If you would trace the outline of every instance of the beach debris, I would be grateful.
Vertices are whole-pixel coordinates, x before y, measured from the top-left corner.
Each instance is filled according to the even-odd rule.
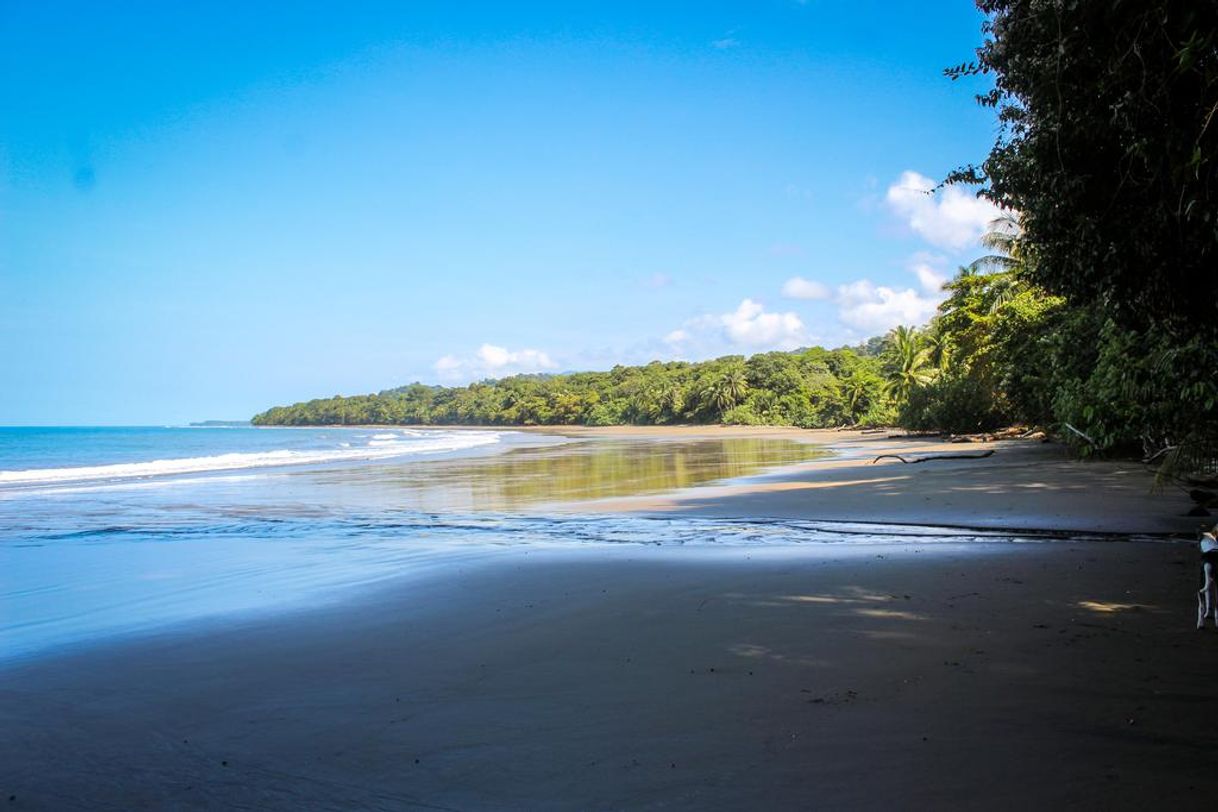
[[[969,443],[990,442],[998,440],[1030,440],[1049,443],[1050,439],[1046,432],[1040,429],[1021,426],[1012,426],[990,432],[985,432],[947,435],[947,441],[953,443]],[[928,436],[944,436],[941,434],[919,433],[909,433],[903,437]],[[900,439],[903,435],[890,435],[890,439]]]
[[[853,690],[847,690],[844,692],[838,692],[815,696],[806,700],[807,704],[816,704],[839,705],[850,703],[855,701],[858,697],[858,693]],[[812,693],[809,689],[801,689],[801,693]]]
[[[1079,437],[1086,441],[1091,445],[1096,445],[1095,441],[1087,434],[1067,422],[1062,424],[1066,428]]]
[[[871,464],[874,464],[882,459],[889,458],[895,458],[906,464],[916,464],[929,461],[961,459],[978,459],[990,457],[995,454],[995,449],[990,449],[983,452],[972,454],[965,453],[959,454],[954,454],[932,455],[920,457],[913,457],[907,458],[903,455],[897,454],[881,454],[874,458]]]

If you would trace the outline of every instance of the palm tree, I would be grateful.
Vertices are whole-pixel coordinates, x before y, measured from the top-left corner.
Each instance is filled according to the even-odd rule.
[[[629,412],[631,416],[631,421],[637,423],[654,423],[662,410],[662,393],[653,386],[641,388],[632,395],[629,402]]]
[[[680,419],[685,408],[686,393],[684,389],[678,384],[673,383],[660,394],[660,404],[674,422]]]
[[[870,394],[869,382],[866,377],[856,371],[840,382],[840,391],[852,421],[857,421],[860,414],[866,410]]]
[[[1023,231],[1018,214],[1011,212],[1007,212],[989,222],[987,231],[980,239],[981,245],[992,252],[977,259],[968,266],[974,272],[996,271],[1001,272],[1010,271],[1020,266],[1023,261],[1021,245]]]
[[[930,381],[934,375],[934,370],[930,363],[930,350],[924,346],[923,338],[915,329],[900,325],[890,333],[890,345],[891,351],[890,368],[886,376],[886,390],[896,401],[905,401],[914,389]]]
[[[747,395],[749,387],[743,368],[733,366],[727,369],[711,381],[705,392],[705,397],[721,414],[731,409],[744,400]]]
[[[1019,293],[1024,285],[1021,274],[1025,268],[1026,258],[1022,250],[1022,239],[1023,231],[1018,213],[1008,212],[990,222],[988,231],[980,238],[980,244],[991,252],[975,260],[967,266],[968,275],[979,274],[983,276],[994,297],[988,310],[992,313]]]
[[[929,363],[938,370],[946,370],[950,362],[951,341],[946,332],[940,329],[936,329],[936,325],[933,321],[923,336],[924,344],[927,350]]]

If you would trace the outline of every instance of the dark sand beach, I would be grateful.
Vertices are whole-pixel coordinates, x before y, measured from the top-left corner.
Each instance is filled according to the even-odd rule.
[[[866,545],[505,549],[398,584],[390,581],[337,605],[170,632],[12,664],[0,671],[0,787],[9,808],[534,809],[1082,808],[1086,809],[1209,808],[1218,760],[1218,630],[1194,631],[1197,555],[1186,541],[1121,539],[1192,529],[1178,493],[1151,493],[1148,473],[1133,465],[1070,462],[1053,446],[1011,442],[985,460],[910,465],[869,462],[876,450],[970,452],[970,446],[838,435],[832,441],[844,456],[676,494],[596,500],[596,509],[760,519],[794,518],[1105,532],[1104,540],[940,543],[929,539]],[[654,439],[714,430],[645,431]]]

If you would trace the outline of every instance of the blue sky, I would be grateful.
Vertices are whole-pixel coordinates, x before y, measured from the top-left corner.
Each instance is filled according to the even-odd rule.
[[[966,0],[927,3],[760,0],[746,3],[475,3],[225,4],[7,2],[0,16],[0,424],[158,424],[210,418],[244,418],[269,405],[312,397],[373,391],[414,380],[449,383],[518,371],[605,368],[613,364],[853,342],[932,313],[941,279],[977,255],[976,238],[993,212],[964,189],[929,196],[921,191],[957,165],[981,159],[994,139],[994,119],[971,100],[977,87],[946,81],[941,68],[966,60],[979,42],[981,17]]]

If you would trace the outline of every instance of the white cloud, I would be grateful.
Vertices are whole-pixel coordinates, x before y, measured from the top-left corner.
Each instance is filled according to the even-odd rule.
[[[797,299],[816,300],[828,299],[832,295],[830,289],[822,283],[796,276],[789,279],[782,285],[782,295],[787,298]]]
[[[478,351],[478,357],[489,369],[496,370],[510,367],[536,369],[553,369],[556,365],[546,353],[532,349],[524,349],[517,351],[510,351],[505,348],[489,344],[483,344]]]
[[[755,347],[776,347],[782,349],[789,349],[799,346],[804,337],[804,326],[802,321],[794,312],[778,313],[767,313],[762,305],[750,299],[744,299],[735,312],[722,315],[719,319],[733,343]]]
[[[943,285],[947,280],[945,275],[939,273],[925,264],[919,264],[914,267],[914,272],[918,278],[923,290],[928,293],[934,293],[940,291]]]
[[[485,377],[501,377],[516,374],[541,371],[558,368],[556,364],[547,353],[534,349],[511,350],[484,342],[474,355],[464,357],[448,354],[438,359],[433,366],[436,372],[446,379],[477,379]]]
[[[714,40],[711,43],[712,47],[719,50],[725,50],[740,46],[740,43],[735,37],[727,36],[723,38]]]
[[[918,252],[909,258],[908,269],[918,280],[919,289],[877,285],[866,279],[839,286],[835,300],[840,321],[847,326],[873,334],[883,332],[899,325],[923,325],[935,315],[938,305],[948,296],[942,289],[948,277],[938,268],[946,261],[945,257],[925,252]]]
[[[916,276],[923,291],[929,294],[937,294],[941,293],[943,285],[948,279],[947,275],[941,272],[936,266],[941,264],[945,261],[945,257],[925,252],[919,252],[910,257],[909,270]]]
[[[512,358],[513,354],[505,348],[487,344],[483,344],[479,349],[477,353],[477,358],[485,365],[489,368],[494,369],[500,368],[509,364]]]
[[[452,355],[444,355],[434,363],[434,368],[441,373],[450,373],[460,368],[462,363],[458,358]]]
[[[899,325],[920,325],[929,320],[935,313],[941,297],[925,294],[910,288],[900,290],[886,286],[878,286],[864,279],[839,287],[838,292],[839,319],[848,326],[873,333],[881,333]]]
[[[930,178],[913,171],[906,171],[901,174],[899,181],[887,188],[886,201],[890,209],[905,221],[911,229],[935,246],[953,250],[961,250],[974,243],[986,230],[990,222],[1002,214],[1002,210],[991,202],[978,197],[958,186],[948,186],[934,193],[935,184]]]
[[[753,351],[775,349],[794,349],[807,344],[809,340],[803,321],[793,312],[769,312],[761,303],[745,298],[734,311],[720,314],[709,314],[687,321],[683,327],[667,334],[663,340],[672,348],[696,349],[701,354],[728,349]]]

